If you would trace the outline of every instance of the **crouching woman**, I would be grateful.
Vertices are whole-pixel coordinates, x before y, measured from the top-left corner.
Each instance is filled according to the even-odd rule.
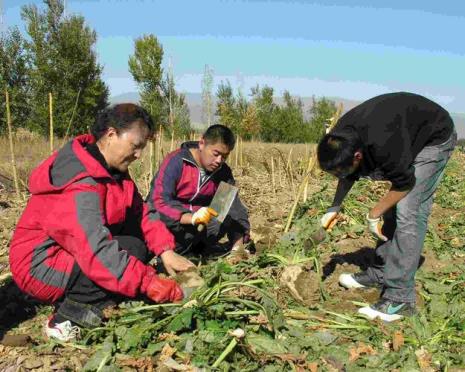
[[[135,104],[119,104],[106,109],[100,114],[89,135],[82,135],[75,138],[40,164],[31,174],[28,187],[32,195],[16,227],[10,248],[10,265],[14,280],[22,291],[40,300],[56,304],[56,311],[45,324],[45,332],[48,336],[68,342],[76,337],[80,327],[96,327],[102,322],[102,309],[125,298],[133,298],[142,295],[157,303],[178,301],[183,298],[182,290],[174,280],[159,278],[153,267],[148,265],[158,233],[143,228],[142,220],[144,205],[141,197],[128,172],[128,166],[140,157],[142,151],[153,132],[153,122],[145,110]]]

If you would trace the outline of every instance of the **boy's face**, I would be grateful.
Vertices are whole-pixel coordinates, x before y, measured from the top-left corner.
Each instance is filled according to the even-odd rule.
[[[208,172],[212,172],[218,169],[225,162],[231,151],[231,150],[226,144],[219,142],[211,144],[212,143],[208,143],[202,138],[199,142],[199,149],[201,166]]]

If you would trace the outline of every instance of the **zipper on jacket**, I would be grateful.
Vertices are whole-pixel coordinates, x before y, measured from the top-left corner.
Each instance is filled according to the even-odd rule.
[[[199,167],[196,162],[190,161],[192,160],[183,157],[182,159],[187,162],[188,162],[196,167],[199,173],[197,188],[196,192],[193,197],[189,199],[189,203],[190,203],[193,201],[199,193],[201,188],[212,178],[212,176],[222,168],[222,166],[221,166],[213,172],[200,184],[200,171]],[[192,211],[192,205],[190,204],[190,208]]]

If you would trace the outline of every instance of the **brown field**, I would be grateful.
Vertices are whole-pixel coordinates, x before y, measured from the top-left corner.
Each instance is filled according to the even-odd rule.
[[[42,324],[52,311],[50,306],[38,304],[22,295],[9,278],[8,261],[8,242],[27,199],[27,178],[31,170],[41,161],[46,158],[49,152],[47,141],[26,132],[19,132],[15,138],[15,152],[22,197],[17,198],[13,187],[8,140],[0,137],[0,300],[4,305],[4,309],[0,311],[0,339],[2,334],[27,334],[32,338],[26,347],[0,346],[0,371],[34,370],[39,371],[60,370],[80,370],[91,353],[89,350],[80,350],[70,346],[58,348],[45,342],[41,332]],[[232,152],[228,161],[232,168],[240,188],[240,195],[249,210],[253,236],[260,250],[265,250],[273,245],[282,235],[290,209],[306,172],[313,145],[298,144],[294,145],[247,142],[241,144]],[[337,275],[342,269],[331,251],[322,252],[322,263],[326,265],[335,264],[325,284],[327,289],[340,299],[333,309],[349,309],[354,306],[348,301],[349,295],[337,286]],[[150,177],[150,149],[147,148],[142,159],[130,169],[143,197],[147,194]],[[358,251],[372,244],[366,236],[354,239],[350,238],[341,239],[337,244],[339,255]],[[314,170],[306,188],[307,196],[320,188],[322,175],[318,170]],[[160,155],[156,145],[153,155],[157,160],[179,145],[179,141],[173,144],[164,140]],[[425,268],[437,269],[442,264],[431,251],[425,253],[426,259]],[[376,298],[375,292],[369,291],[351,299],[361,301],[369,301]],[[435,205],[432,219],[438,220],[445,210]],[[355,270],[356,266],[345,263],[344,270]],[[463,154],[455,154],[460,160],[464,160]],[[63,141],[57,140],[54,142],[60,145]],[[333,180],[331,187],[336,186]],[[135,370],[128,367],[124,370]],[[373,192],[374,188],[366,191]]]

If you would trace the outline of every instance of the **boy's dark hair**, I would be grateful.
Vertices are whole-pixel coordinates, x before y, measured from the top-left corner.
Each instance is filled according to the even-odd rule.
[[[234,148],[236,140],[234,135],[232,131],[227,127],[219,124],[216,124],[209,127],[204,133],[202,137],[207,144],[212,144],[221,143],[226,145],[231,150]]]
[[[350,132],[343,135],[328,133],[320,141],[318,145],[317,152],[318,159],[321,169],[328,171],[335,170],[338,168],[344,169],[348,167],[352,166],[355,152],[359,151],[363,146],[359,137],[356,133],[350,133]]]
[[[91,128],[91,133],[97,141],[105,134],[108,128],[112,127],[116,130],[118,134],[127,130],[130,129],[132,123],[137,121],[145,124],[149,130],[150,136],[152,136],[154,131],[154,125],[152,119],[146,110],[136,104],[130,103],[123,103],[110,106],[99,113],[96,121]]]

